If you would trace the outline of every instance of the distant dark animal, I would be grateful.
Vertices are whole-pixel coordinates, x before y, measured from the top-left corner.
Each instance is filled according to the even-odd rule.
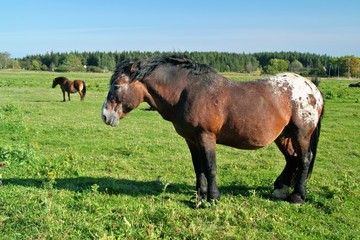
[[[53,81],[52,88],[54,88],[59,84],[61,88],[63,95],[63,100],[65,103],[65,93],[66,91],[68,95],[68,99],[70,102],[70,93],[74,93],[78,92],[80,96],[80,100],[83,101],[86,94],[86,85],[84,81],[80,80],[74,80],[73,82],[68,79],[64,77],[56,77],[58,78],[54,78]]]
[[[349,84],[349,87],[360,87],[360,82],[357,83]]]
[[[212,68],[206,65],[195,62],[189,58],[181,56],[162,56],[133,61],[127,60],[120,63],[111,78],[109,91],[102,108],[102,118],[105,123],[112,126],[117,126],[120,120],[144,101],[159,112],[164,119],[172,122],[178,134],[185,138],[191,154],[196,176],[196,188],[199,202],[203,199],[212,200],[218,200],[220,196],[216,181],[216,143],[243,149],[256,149],[266,146],[275,141],[286,160],[286,166],[274,184],[273,198],[286,200],[300,204],[304,202],[306,194],[306,180],[312,171],[316,155],[324,104],[322,95],[315,85],[307,79],[292,73],[283,73],[255,81],[249,82],[237,82],[231,81],[220,75]],[[289,187],[294,187],[293,192],[289,194]]]

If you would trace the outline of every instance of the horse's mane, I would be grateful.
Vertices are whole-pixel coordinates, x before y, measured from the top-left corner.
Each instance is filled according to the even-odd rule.
[[[195,75],[210,73],[217,73],[217,71],[209,65],[197,63],[191,58],[184,55],[164,55],[160,56],[157,56],[145,58],[139,60],[135,60],[131,59],[124,60],[118,63],[114,72],[110,80],[110,85],[119,78],[122,73],[128,74],[131,80],[138,80],[142,81],[146,76],[150,74],[161,65],[169,64],[175,66],[179,66],[182,68],[188,69],[190,74],[191,73]]]
[[[54,81],[65,80],[70,80],[68,78],[61,76],[59,77],[57,77],[53,79]]]
[[[183,68],[190,70],[191,73],[196,75],[210,73],[218,73],[215,69],[205,64],[201,64],[196,62],[189,57],[182,55],[174,55],[168,56],[167,54],[162,56],[158,56],[146,58],[140,60],[136,62],[136,68],[131,78],[133,79],[142,80],[151,73],[157,68],[162,65],[169,64],[177,66],[181,66]]]

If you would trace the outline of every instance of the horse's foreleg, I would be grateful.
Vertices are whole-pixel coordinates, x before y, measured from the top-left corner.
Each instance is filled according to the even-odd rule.
[[[196,176],[196,186],[197,198],[197,202],[201,202],[203,199],[207,199],[207,192],[206,177],[205,177],[203,164],[200,158],[200,154],[196,144],[188,140],[186,140],[188,146],[190,151],[194,168]]]
[[[68,92],[68,99],[70,102],[70,92]]]
[[[197,145],[199,152],[200,158],[203,165],[205,177],[206,177],[208,185],[207,196],[208,200],[218,200],[220,199],[220,195],[216,182],[216,139],[214,135],[212,134],[205,134],[205,133],[200,135]]]
[[[62,90],[63,96],[63,102],[65,102],[65,90]]]

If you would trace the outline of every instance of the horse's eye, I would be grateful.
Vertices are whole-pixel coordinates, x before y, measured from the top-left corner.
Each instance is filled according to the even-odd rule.
[[[122,87],[119,85],[114,85],[113,88],[116,92],[118,90]]]

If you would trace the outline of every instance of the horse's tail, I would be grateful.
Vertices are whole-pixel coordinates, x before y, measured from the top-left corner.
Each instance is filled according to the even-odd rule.
[[[319,140],[320,135],[321,123],[324,111],[324,107],[323,107],[318,123],[313,133],[312,134],[310,141],[310,147],[309,152],[310,150],[312,154],[311,155],[310,163],[308,173],[308,178],[310,177],[313,169],[317,151],[317,148]]]
[[[82,94],[83,94],[82,99],[83,100],[86,94],[86,85],[84,81],[82,81],[83,85]]]

